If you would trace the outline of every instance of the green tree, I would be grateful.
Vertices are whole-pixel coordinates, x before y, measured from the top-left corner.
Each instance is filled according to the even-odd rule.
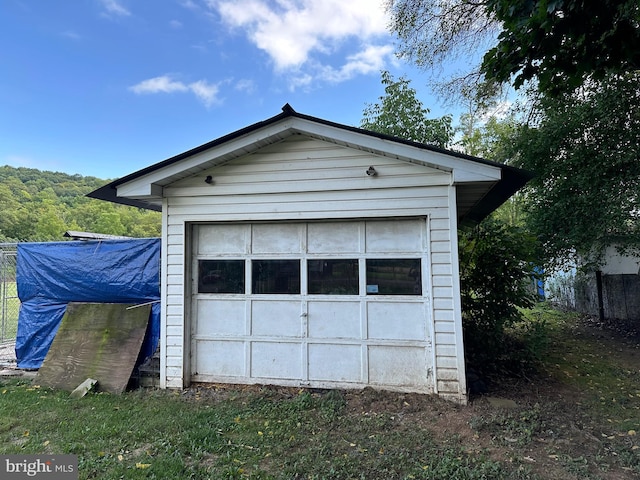
[[[477,80],[481,77],[493,82],[512,83],[517,88],[529,81],[536,81],[541,91],[554,94],[564,91],[569,91],[591,79],[601,79],[611,73],[622,73],[640,69],[640,6],[636,0],[485,0],[388,0],[388,7],[392,17],[391,27],[400,40],[399,53],[422,67],[433,68],[447,61],[459,61],[462,57],[472,68],[465,75]],[[477,53],[485,51],[481,62],[474,62]]]
[[[0,241],[36,241],[63,240],[62,234],[67,230],[77,230],[137,237],[160,236],[160,213],[117,205],[90,199],[84,195],[102,185],[106,182],[94,177],[86,177],[19,167],[1,166],[0,171]]]
[[[417,142],[431,144],[443,148],[451,143],[454,132],[452,125],[452,117],[448,115],[435,119],[427,118],[429,111],[417,97],[417,92],[409,85],[410,81],[404,77],[397,80],[387,71],[382,71],[380,80],[385,87],[385,95],[378,98],[380,102],[366,106],[361,123],[361,128],[382,133]]]
[[[390,30],[398,37],[397,52],[400,57],[410,61],[423,69],[434,78],[442,78],[443,65],[456,62],[456,69],[447,69],[448,77],[438,88],[441,94],[447,97],[464,96],[465,92],[475,88],[480,83],[482,78],[480,67],[481,58],[478,53],[486,51],[495,44],[495,38],[499,31],[499,24],[493,20],[483,1],[461,0],[387,0],[386,5],[391,17]]]
[[[528,224],[543,242],[547,258],[552,265],[561,265],[576,255],[596,264],[600,262],[604,248],[614,245],[640,252],[640,89],[640,72],[618,76],[612,76],[607,80],[556,98],[543,98],[538,106],[541,113],[539,123],[532,126],[522,126],[513,142],[517,165],[536,172],[537,177],[529,183],[526,192]]]
[[[31,212],[19,200],[20,194],[23,190],[20,186],[17,190],[10,187],[16,187],[16,182],[7,182],[0,184],[0,240],[8,242],[31,238],[34,232],[34,220]]]
[[[458,130],[463,134],[457,144],[465,153],[498,162],[508,164],[513,163],[514,150],[513,145],[514,137],[520,126],[513,112],[501,119],[495,116],[491,116],[487,119],[479,118],[479,114],[470,113],[462,114],[460,120],[461,124]],[[507,225],[524,227],[526,222],[525,207],[526,198],[522,192],[517,192],[495,211],[491,216]]]
[[[460,124],[459,131],[463,134],[457,144],[466,154],[477,156],[501,163],[509,163],[513,152],[509,145],[512,140],[514,133],[518,129],[519,125],[514,115],[510,114],[504,118],[499,118],[494,115],[486,119],[474,117],[472,114],[462,114],[460,118]]]
[[[63,235],[68,228],[63,217],[65,213],[61,206],[53,203],[43,203],[37,207],[36,218],[35,231],[32,236],[31,240],[42,241],[59,241],[63,240]]]
[[[128,236],[139,237],[157,237],[161,236],[161,225],[159,212],[130,207],[117,206],[121,221]]]
[[[640,69],[640,3],[636,0],[485,0],[486,8],[501,25],[502,31],[498,37],[497,45],[488,51],[483,60],[482,71],[491,81],[510,82],[513,78],[513,85],[517,88],[527,81],[536,80],[541,91],[555,95],[561,92],[569,92],[582,85],[588,80],[600,80],[612,73],[620,74]]]

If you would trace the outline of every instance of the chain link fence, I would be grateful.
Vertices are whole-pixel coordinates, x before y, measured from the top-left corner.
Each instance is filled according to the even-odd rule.
[[[11,343],[15,341],[17,330],[20,302],[17,294],[16,275],[17,253],[17,244],[0,244],[0,344]]]

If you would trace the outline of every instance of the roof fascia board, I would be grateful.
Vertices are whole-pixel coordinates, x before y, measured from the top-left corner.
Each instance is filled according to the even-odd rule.
[[[496,167],[487,167],[491,170],[485,170],[481,172],[474,169],[467,170],[459,169],[454,169],[453,174],[453,184],[457,184],[477,182],[487,181],[488,182],[494,182],[501,179],[501,170]]]
[[[142,183],[130,182],[117,187],[117,196],[131,198],[146,198],[151,197],[158,198],[162,198],[163,191],[163,187],[157,184],[146,182]]]

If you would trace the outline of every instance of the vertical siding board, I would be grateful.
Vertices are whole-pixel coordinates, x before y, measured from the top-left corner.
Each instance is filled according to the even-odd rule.
[[[434,210],[430,217],[432,280],[433,287],[434,359],[436,376],[435,383],[437,392],[461,402],[466,402],[466,396],[464,378],[464,363],[462,343],[461,318],[459,299],[459,282],[457,252],[457,225],[455,217],[455,189],[452,185],[449,189],[447,208]]]
[[[451,249],[452,261],[453,283],[453,294],[455,330],[455,344],[457,348],[457,360],[458,380],[459,382],[457,394],[461,402],[466,403],[467,399],[466,374],[465,368],[462,323],[461,294],[460,289],[460,269],[458,253],[458,238],[457,233],[451,235]],[[449,210],[451,212],[457,212],[456,199],[456,187],[452,185],[451,188]],[[450,215],[450,230],[456,233],[458,228],[456,214]]]
[[[161,239],[161,303],[160,326],[160,387],[165,388],[169,387],[167,380],[167,368],[166,364],[167,358],[167,313],[168,309],[167,302],[168,298],[167,293],[167,282],[165,276],[168,271],[167,243],[168,237],[168,216],[167,199],[163,199],[162,216]]]

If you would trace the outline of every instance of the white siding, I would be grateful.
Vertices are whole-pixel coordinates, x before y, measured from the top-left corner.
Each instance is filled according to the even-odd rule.
[[[166,357],[164,385],[168,387],[181,387],[190,381],[184,376],[187,351],[179,351],[178,346],[188,346],[190,327],[184,299],[187,289],[182,277],[187,272],[188,230],[192,222],[231,222],[292,221],[397,217],[428,217],[429,259],[429,289],[432,293],[431,304],[434,358],[426,362],[435,365],[435,391],[458,401],[465,401],[462,338],[459,304],[454,297],[459,292],[457,270],[457,253],[452,252],[452,239],[456,237],[455,218],[451,219],[450,212],[455,212],[455,191],[451,184],[451,174],[440,170],[381,157],[319,141],[297,136],[193,177],[181,180],[164,188],[166,220],[163,233],[163,265],[166,282],[164,313],[166,322],[163,339]],[[365,175],[368,166],[374,166],[378,173],[375,177]],[[204,184],[205,175],[213,176],[213,185]],[[374,360],[385,358],[382,350]]]

